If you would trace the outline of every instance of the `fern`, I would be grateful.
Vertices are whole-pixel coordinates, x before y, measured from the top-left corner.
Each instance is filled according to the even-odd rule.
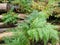
[[[16,32],[14,36],[12,38],[8,37],[5,37],[4,39],[6,44],[9,45],[30,45],[29,42],[28,38],[27,38],[23,32]]]
[[[17,14],[16,14],[12,12],[8,12],[5,14],[3,14],[3,18],[2,19],[5,24],[15,24],[17,21]]]
[[[9,39],[12,41],[12,44],[11,45],[15,45],[16,43],[17,45],[25,45],[27,44],[30,43],[30,40],[33,40],[33,41],[36,40],[36,42],[40,40],[44,41],[44,45],[46,45],[47,43],[50,39],[53,45],[55,45],[57,41],[59,40],[58,33],[54,28],[56,27],[50,24],[47,23],[46,19],[47,19],[47,17],[46,14],[44,12],[38,12],[36,11],[38,15],[38,16],[37,15],[35,15],[36,17],[31,19],[31,17],[29,19],[31,19],[30,21],[31,23],[26,23],[25,21],[24,23],[20,23],[20,24],[18,24],[18,27],[15,29],[16,31],[15,32],[17,32],[15,35],[16,36],[17,33],[20,36],[14,37],[13,39],[11,39],[10,38],[8,39],[9,42]],[[28,43],[24,42],[28,40]],[[31,15],[33,15],[35,12],[32,13]],[[23,40],[21,40],[23,38]],[[10,42],[8,44],[10,44]],[[19,42],[21,42],[20,44]],[[21,34],[22,33],[22,35]],[[24,35],[26,35],[24,36]],[[13,40],[13,39],[15,39]],[[25,40],[23,41],[23,40]],[[20,33],[19,32],[20,32]],[[6,41],[6,40],[5,40]],[[7,42],[6,42],[7,43]]]
[[[39,39],[44,41],[44,45],[46,45],[47,42],[48,42],[49,39],[51,39],[52,42],[54,43],[54,41],[53,40],[55,40],[55,44],[57,40],[60,39],[58,38],[58,32],[56,30],[54,30],[54,26],[51,25],[51,24],[47,24],[45,15],[43,15],[44,13],[43,11],[42,13],[40,12],[39,14],[42,14],[42,16],[40,15],[33,20],[30,26],[31,27],[30,30],[28,31],[28,33],[31,37],[34,40],[35,39],[36,41],[39,41]],[[54,35],[56,35],[55,37]],[[53,36],[52,36],[53,35]],[[52,37],[52,38],[51,38]]]
[[[31,13],[27,19],[25,19],[26,22],[18,24],[18,27],[15,29],[16,31],[15,32],[17,32],[16,34],[18,34],[19,36],[17,36],[15,35],[16,37],[14,37],[13,39],[11,39],[12,42],[10,43],[10,41],[9,40],[10,38],[8,38],[8,41],[9,43],[8,44],[10,44],[10,45],[15,45],[16,44],[16,45],[29,45],[30,42],[30,40],[34,41],[35,39],[37,43],[39,40],[42,40],[44,42],[44,45],[47,45],[47,42],[50,40],[51,40],[52,43],[52,45],[56,45],[56,42],[59,41],[58,32],[56,31],[55,26],[48,23],[47,23],[47,20],[46,19],[49,18],[49,15],[53,14],[49,12],[52,11],[53,12],[53,10],[51,10],[50,6],[40,12],[37,11],[36,12],[35,11]],[[5,39],[6,43],[8,42]],[[30,15],[32,15],[30,16]],[[21,32],[19,33],[19,32]],[[50,1],[50,0],[49,0]],[[50,3],[49,4],[50,4]],[[22,38],[23,38],[23,39]],[[14,39],[14,40],[13,40]],[[22,39],[22,40],[21,39]],[[28,41],[27,40],[28,40]],[[25,42],[26,41],[26,42]],[[20,42],[20,43],[19,43]]]

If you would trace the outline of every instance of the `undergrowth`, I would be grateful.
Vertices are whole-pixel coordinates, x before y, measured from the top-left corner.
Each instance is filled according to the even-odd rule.
[[[19,11],[25,13],[30,12],[34,9],[31,9],[32,1],[33,0],[15,0],[11,2],[12,4],[17,5],[20,7],[19,10]]]
[[[17,44],[17,45],[27,45],[28,43],[27,42],[29,42],[30,45],[30,40],[32,40],[32,42],[34,42],[34,39],[37,42],[37,41],[42,40],[44,42],[44,45],[47,45],[47,42],[50,40],[51,40],[52,43],[52,45],[55,45],[59,39],[59,37],[58,37],[58,32],[55,30],[55,26],[54,26],[46,22],[47,17],[46,14],[44,12],[38,12],[37,15],[35,13],[33,13],[31,15],[36,15],[36,16],[34,16],[34,18],[32,19],[30,17],[28,17],[29,19],[28,20],[26,19],[28,22],[20,23],[20,24],[18,24],[18,27],[16,28],[15,29],[17,33],[15,34],[16,37],[13,38],[13,39],[8,38],[8,40],[5,39],[6,44],[8,42],[9,42],[8,45],[11,45],[12,44],[13,45]],[[16,35],[18,35],[17,37]],[[11,40],[11,41],[8,41]],[[43,14],[41,15],[41,14]],[[30,21],[30,23],[29,22]],[[21,35],[21,34],[23,34]],[[24,36],[22,37],[22,36]],[[15,39],[13,40],[13,39]],[[27,40],[29,40],[27,41]],[[32,16],[33,17],[33,16]],[[29,20],[29,21],[28,21]],[[22,39],[23,38],[23,39]],[[33,45],[33,44],[32,44]]]
[[[47,45],[47,42],[50,40],[52,44],[53,45],[57,45],[55,44],[59,41],[58,32],[55,28],[57,27],[47,22],[47,17],[48,19],[50,15],[52,15],[54,8],[53,4],[55,4],[55,0],[49,0],[48,4],[47,5],[44,10],[43,10],[40,12],[39,12],[35,10],[26,18],[24,22],[18,24],[18,26],[14,29],[12,30],[16,30],[12,32],[17,32],[14,34],[16,35],[11,38],[6,38],[4,39],[6,44],[11,45],[31,45],[30,43],[31,42],[29,41],[34,42],[34,39],[37,43],[39,41],[43,41],[44,43],[44,45]],[[28,6],[28,3],[24,1],[26,0],[21,0],[22,2],[20,3],[24,2],[22,5],[26,3],[27,5],[22,6],[25,7],[23,9],[26,7],[24,6]],[[33,45],[35,44],[31,44]],[[30,7],[29,6],[29,8],[30,8]]]
[[[17,23],[18,15],[15,13],[10,11],[5,14],[3,14],[3,18],[2,19],[5,24],[13,24]]]

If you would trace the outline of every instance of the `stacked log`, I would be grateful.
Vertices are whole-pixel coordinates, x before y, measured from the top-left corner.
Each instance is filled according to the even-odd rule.
[[[4,32],[6,31],[10,28],[5,28],[10,26],[8,25],[6,25],[2,22],[0,22],[0,41],[5,37],[9,36],[9,37],[13,36],[14,33],[12,32]],[[0,3],[0,12],[5,12],[9,11],[9,10],[11,6],[7,3]],[[24,14],[19,14],[18,17],[20,19],[25,19],[27,16]],[[60,15],[60,8],[55,8],[54,12],[59,13]],[[57,28],[60,32],[60,24],[59,26],[58,24],[56,30]],[[0,19],[4,18],[3,17],[3,15],[0,15]],[[15,8],[13,9],[17,9],[19,8],[15,6]],[[4,27],[4,29],[1,28]],[[56,44],[59,45],[59,43]],[[50,45],[52,44],[47,44]],[[20,22],[19,20],[18,22]],[[17,11],[18,10],[16,10],[16,11]],[[2,32],[4,33],[1,33]]]
[[[5,33],[0,33],[0,41],[5,37],[9,37],[13,36],[14,33],[12,32],[3,32]]]
[[[8,3],[0,3],[0,12],[7,12],[10,8]]]
[[[17,25],[18,24],[10,25],[5,24],[2,22],[0,22],[0,32],[4,32],[11,28],[15,28]],[[18,14],[19,21],[18,19],[17,23],[24,22],[22,21],[27,17],[25,14]],[[0,15],[0,20],[2,20],[3,16],[4,15]],[[24,19],[22,20],[20,19]]]

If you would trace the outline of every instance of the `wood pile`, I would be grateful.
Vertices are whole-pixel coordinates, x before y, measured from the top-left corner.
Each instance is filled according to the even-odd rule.
[[[6,32],[7,30],[13,28],[17,26],[18,25],[14,26],[6,25],[1,21],[3,17],[2,13],[0,16],[0,41],[5,37],[9,36],[9,37],[13,36],[14,33],[12,32]],[[7,3],[0,3],[0,13],[3,12],[8,12],[11,7],[11,5]],[[27,17],[25,14],[18,14],[18,19],[19,17],[18,23],[21,22]],[[54,12],[58,14],[60,14],[60,7],[56,7],[58,8],[55,8]],[[55,25],[57,26],[56,30],[57,28],[59,32],[60,30],[60,25]],[[49,42],[48,45],[51,45]],[[58,45],[59,45],[59,43],[55,44]],[[17,9],[16,6],[15,9]],[[4,45],[6,44],[1,44]],[[22,18],[23,20],[21,20]]]

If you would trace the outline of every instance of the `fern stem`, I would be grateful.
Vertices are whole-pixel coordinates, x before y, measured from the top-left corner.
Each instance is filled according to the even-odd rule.
[[[47,41],[44,40],[44,45],[47,45]]]
[[[34,41],[32,41],[32,45],[34,45]]]

